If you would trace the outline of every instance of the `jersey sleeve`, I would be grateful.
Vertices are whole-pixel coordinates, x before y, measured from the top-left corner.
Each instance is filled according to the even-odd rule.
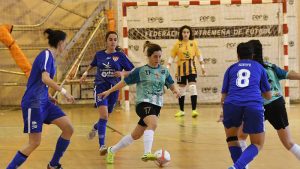
[[[222,89],[221,93],[228,93],[229,87],[229,72],[230,68],[228,68],[225,73],[224,76],[223,80]]]
[[[198,57],[201,55],[201,52],[198,46],[198,42],[195,40],[194,39],[194,44],[195,48],[194,46],[195,50],[195,56]]]
[[[122,59],[121,64],[122,69],[124,69],[126,71],[131,71],[134,67],[134,65],[132,63],[124,53],[122,53],[121,56],[122,56],[121,59]]]
[[[174,81],[171,75],[170,76],[170,72],[167,70],[166,69],[167,73],[167,74],[165,82],[165,86],[168,88],[170,88],[171,85],[174,84]]]
[[[279,79],[280,80],[287,79],[288,73],[287,71],[282,69],[276,65],[274,64],[273,63],[272,68],[276,74]]]
[[[179,41],[177,41],[173,47],[171,51],[171,57],[174,58],[177,56],[177,53],[179,49],[179,43],[178,45]]]
[[[133,70],[128,76],[124,78],[125,83],[128,85],[135,84],[139,82],[140,82],[140,68],[137,68]]]
[[[97,55],[95,54],[94,58],[90,65],[90,66],[94,67],[97,66]]]
[[[50,52],[47,50],[43,51],[40,55],[43,55],[39,57],[41,58],[40,62],[40,68],[41,72],[44,72],[45,71],[49,73],[50,75],[53,65],[53,58],[54,57],[50,56]]]
[[[264,93],[268,91],[270,91],[270,85],[268,81],[268,77],[266,72],[265,69],[263,69],[261,74],[260,87],[262,93]]]

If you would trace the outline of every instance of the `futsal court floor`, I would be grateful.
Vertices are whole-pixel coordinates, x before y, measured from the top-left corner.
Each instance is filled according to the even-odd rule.
[[[174,114],[177,109],[177,105],[166,105],[162,110],[157,129],[155,133],[153,148],[153,152],[163,147],[171,153],[171,163],[165,168],[170,169],[226,169],[232,164],[225,140],[223,125],[216,122],[221,109],[219,105],[199,105],[198,108],[200,115],[194,120],[191,116],[191,108],[186,105],[186,116],[182,118],[174,118]],[[111,165],[106,164],[103,156],[99,156],[97,138],[90,140],[87,139],[87,134],[90,130],[94,122],[98,120],[98,110],[89,105],[78,105],[74,106],[68,105],[62,107],[73,123],[75,131],[69,147],[61,161],[64,169],[154,169],[159,168],[152,162],[144,162],[139,159],[143,153],[143,138],[117,153],[115,159],[115,164]],[[22,133],[23,129],[22,114],[20,108],[10,107],[1,107],[0,112],[0,168],[4,169],[12,158],[18,149],[27,142],[28,136]],[[267,121],[266,123],[266,135],[265,146],[261,152],[250,165],[250,169],[300,169],[300,162],[295,157],[282,146],[276,132]],[[45,169],[52,156],[58,136],[60,135],[60,131],[55,125],[44,125],[41,145],[31,155],[20,169]],[[132,106],[130,112],[126,112],[121,108],[116,108],[110,117],[108,123],[106,143],[108,147],[122,138],[122,135],[130,133],[137,124],[138,118],[135,112],[135,108]],[[300,105],[296,104],[292,104],[288,110],[291,133],[296,143],[300,143]]]

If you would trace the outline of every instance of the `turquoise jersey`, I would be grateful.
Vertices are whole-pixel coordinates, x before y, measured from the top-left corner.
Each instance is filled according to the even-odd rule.
[[[266,105],[281,97],[283,97],[283,94],[281,86],[279,81],[283,79],[287,79],[288,73],[288,72],[280,68],[274,64],[266,62],[265,61],[264,66],[268,76],[268,80],[270,84],[271,88],[272,96],[271,100],[268,100],[264,99],[264,105]]]
[[[163,104],[163,89],[165,85],[169,88],[174,82],[171,76],[169,71],[166,67],[159,65],[159,66],[155,68],[151,67],[149,65],[145,65],[137,68],[132,72],[124,79],[125,83],[129,85],[133,84],[137,84],[136,87],[136,105],[142,102],[145,102],[153,104],[161,107]]]

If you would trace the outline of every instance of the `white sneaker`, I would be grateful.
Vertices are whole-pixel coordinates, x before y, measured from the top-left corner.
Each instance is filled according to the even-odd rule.
[[[107,147],[104,145],[102,145],[99,150],[100,154],[100,156],[104,156],[107,152]]]

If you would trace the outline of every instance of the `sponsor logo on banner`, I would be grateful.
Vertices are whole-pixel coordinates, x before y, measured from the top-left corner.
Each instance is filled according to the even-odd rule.
[[[206,94],[209,93],[218,93],[218,88],[216,87],[203,87],[202,89],[201,87],[201,92]]]
[[[294,5],[294,0],[290,0],[288,1],[289,5]]]
[[[263,15],[252,15],[252,20],[255,21],[267,21],[269,18],[269,16],[265,14]]]
[[[204,27],[193,27],[194,37],[197,38],[228,38],[251,37],[270,37],[279,36],[279,25],[251,25],[249,26],[226,26]],[[178,37],[178,29],[180,28],[130,28],[128,32],[129,32],[129,39],[135,40],[156,39],[177,39]]]
[[[227,42],[226,47],[230,49],[235,48],[237,44],[235,43],[228,43]]]
[[[216,17],[214,16],[200,16],[199,19],[200,22],[215,22],[216,21]]]
[[[205,64],[211,64],[209,63],[213,64],[216,64],[217,63],[217,59],[215,58],[205,58],[203,59]]]
[[[155,23],[153,22],[163,23],[164,22],[164,18],[162,17],[148,17],[148,23]]]
[[[129,48],[130,50],[139,51],[139,46],[137,45],[129,45]]]
[[[295,42],[293,41],[289,41],[289,45],[290,47],[294,47],[295,46]]]

